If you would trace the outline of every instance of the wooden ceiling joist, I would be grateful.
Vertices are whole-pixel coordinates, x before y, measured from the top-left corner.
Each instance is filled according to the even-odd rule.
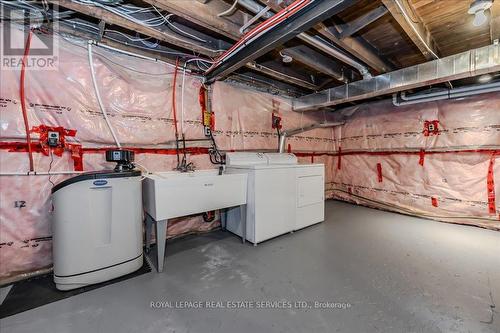
[[[341,25],[342,30],[340,34],[340,38],[343,39],[347,37],[351,36],[358,31],[377,20],[386,14],[388,11],[386,7],[382,5],[374,9],[366,14],[351,22],[342,26]]]
[[[410,13],[407,13],[405,6],[404,0],[381,0],[396,21],[406,34],[418,48],[427,60],[435,59],[439,54],[438,48],[432,36],[429,31],[419,18],[416,22],[410,22],[409,17]],[[406,2],[407,6],[411,6],[410,2]]]
[[[97,7],[84,5],[73,2],[69,0],[47,0],[50,2],[86,15],[100,19],[107,23],[119,26],[129,30],[138,32],[144,35],[149,36],[164,42],[175,45],[182,48],[196,52],[209,57],[215,57],[218,53],[204,46],[200,43],[195,43],[187,40],[167,31],[162,31],[136,23],[121,17],[120,16]]]

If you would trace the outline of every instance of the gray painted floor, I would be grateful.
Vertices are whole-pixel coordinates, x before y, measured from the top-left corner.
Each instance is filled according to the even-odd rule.
[[[174,241],[167,245],[166,269],[162,274],[152,273],[86,293],[1,320],[0,332],[204,332],[485,332],[500,332],[500,312],[493,304],[500,305],[500,233],[477,228],[435,222],[329,201],[326,222],[261,244],[256,247],[241,244],[237,237],[221,232]],[[227,307],[227,301],[254,301],[253,308],[227,309],[184,309],[179,307],[190,305],[176,302],[219,301]],[[290,301],[291,308],[259,309],[265,302]],[[343,303],[344,308],[314,309],[314,301]],[[170,302],[173,308],[151,308],[151,301]],[[308,301],[312,308],[303,309],[295,305],[294,301]]]

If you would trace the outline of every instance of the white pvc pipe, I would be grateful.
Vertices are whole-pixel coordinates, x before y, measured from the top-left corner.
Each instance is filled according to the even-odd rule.
[[[480,91],[482,93],[493,92],[497,91],[497,88],[500,87],[500,82],[494,82],[492,83],[472,86],[460,87],[461,88],[448,89],[441,91],[430,93],[418,94],[407,96],[405,91],[400,93],[400,98],[405,101],[426,100],[432,97],[437,97],[445,95],[449,95],[455,97],[454,95],[460,96],[459,93],[467,93],[476,91]]]
[[[326,43],[316,37],[311,36],[306,33],[302,33],[296,36],[303,41],[315,47],[339,60],[353,67],[360,72],[364,79],[372,78],[368,68],[345,53]]]
[[[89,40],[87,45],[88,47],[88,58],[90,69],[93,84],[95,92],[95,94],[97,98],[99,106],[104,117],[108,127],[115,142],[118,148],[121,149],[121,145],[110,122],[102,101],[100,93],[98,88],[94,67],[92,53],[92,47],[93,41]]]
[[[434,101],[443,100],[449,99],[450,97],[448,94],[444,95],[431,97],[427,98],[421,98],[402,102],[398,102],[397,97],[397,93],[393,95],[393,104],[396,106],[400,106],[417,104],[426,102],[430,102]]]
[[[500,91],[500,82],[495,82],[493,83],[485,84],[478,86],[469,86],[460,88],[450,89],[442,92],[438,92],[427,94],[423,94],[416,96],[400,96],[405,102],[399,102],[397,93],[393,94],[393,105],[398,106],[410,105],[419,103],[450,99],[471,96],[479,94],[494,92]],[[405,94],[403,92],[401,95]]]
[[[405,101],[408,101],[419,100],[423,98],[437,97],[440,96],[444,95],[448,95],[449,90],[448,89],[446,90],[436,92],[421,94],[412,95],[408,96],[407,97],[406,92],[401,92],[400,94],[400,98]]]

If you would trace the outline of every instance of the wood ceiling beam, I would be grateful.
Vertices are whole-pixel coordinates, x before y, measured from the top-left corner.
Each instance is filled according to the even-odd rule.
[[[340,34],[340,38],[343,39],[347,37],[351,36],[358,31],[377,20],[383,16],[388,12],[387,8],[382,5],[364,15],[358,18],[347,24],[342,25],[341,28],[342,30]]]
[[[383,73],[392,70],[393,68],[390,64],[381,59],[375,52],[357,39],[352,37],[346,37],[343,39],[340,38],[340,32],[329,28],[323,23],[319,23],[313,28],[321,35],[325,38],[344,49],[345,51],[361,61],[379,73]],[[281,10],[283,4],[278,0],[259,0],[264,4],[270,6],[275,11]]]
[[[492,6],[490,9],[491,18],[490,21],[490,32],[491,40],[492,44],[495,40],[500,40],[500,0],[495,0],[497,1],[494,1]]]
[[[404,16],[412,15],[405,12],[404,4],[399,0],[381,0],[396,21],[406,34],[418,48],[427,60],[431,60],[437,58],[433,55],[439,56],[439,50],[430,32],[422,22],[420,18],[418,19],[418,23],[411,22]],[[407,6],[411,6],[409,1]]]
[[[86,15],[100,19],[106,22],[106,23],[116,25],[129,30],[138,32],[144,35],[149,36],[164,42],[175,45],[184,49],[191,50],[209,57],[214,57],[218,55],[218,53],[200,44],[189,41],[174,34],[167,31],[162,31],[136,23],[121,17],[120,16],[97,7],[84,5],[72,2],[69,0],[47,0],[50,2]]]

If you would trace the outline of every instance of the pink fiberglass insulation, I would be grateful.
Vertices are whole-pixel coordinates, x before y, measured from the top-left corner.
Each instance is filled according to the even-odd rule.
[[[500,156],[500,93],[490,93],[457,100],[430,102],[405,106],[393,106],[390,100],[366,104],[334,113],[331,120],[343,119],[346,123],[335,131],[336,150],[329,155],[331,172],[327,187],[329,196],[371,206],[453,223],[470,224],[500,231],[499,199],[489,196],[488,181],[493,181],[494,194],[500,194],[500,163],[494,163]]]

